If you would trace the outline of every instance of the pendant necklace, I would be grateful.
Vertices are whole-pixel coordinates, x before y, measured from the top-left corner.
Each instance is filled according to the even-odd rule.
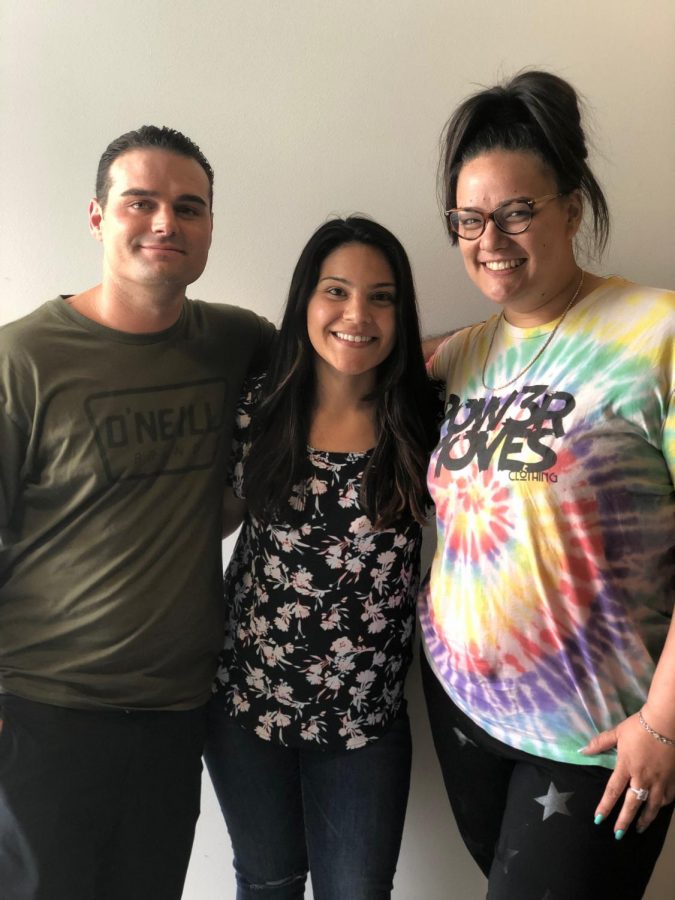
[[[555,335],[562,324],[568,312],[578,297],[582,287],[585,273],[582,268],[580,280],[574,292],[563,311],[557,323],[542,346],[530,362],[513,378],[501,385],[497,386],[489,386],[486,382],[486,372],[490,355],[495,339],[498,330],[504,317],[504,311],[501,312],[493,331],[483,365],[481,378],[483,386],[486,390],[493,391],[499,391],[513,384],[533,366],[544,353],[552,341]]]

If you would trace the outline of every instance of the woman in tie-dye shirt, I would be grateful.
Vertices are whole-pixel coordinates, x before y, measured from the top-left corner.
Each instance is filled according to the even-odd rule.
[[[575,241],[588,207],[597,251],[603,251],[610,223],[604,196],[587,163],[576,95],[571,85],[551,74],[531,71],[465,100],[447,124],[443,173],[447,222],[452,243],[459,245],[469,278],[499,309],[487,322],[460,331],[438,346],[429,363],[430,374],[447,382],[445,421],[427,475],[438,518],[438,548],[419,610],[425,643],[424,679],[434,737],[451,803],[466,845],[489,879],[489,900],[641,898],[666,835],[675,797],[675,638],[670,627],[675,595],[675,294],[585,272],[575,258]]]

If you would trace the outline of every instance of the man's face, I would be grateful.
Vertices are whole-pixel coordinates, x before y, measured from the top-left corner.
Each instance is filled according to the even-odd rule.
[[[196,160],[162,149],[149,148],[128,151],[117,158],[109,168],[110,188],[105,208],[95,199],[90,204],[90,229],[104,247],[104,278],[127,291],[135,286],[183,289],[201,275],[206,263],[212,235],[212,217],[209,201],[209,185],[207,175]]]

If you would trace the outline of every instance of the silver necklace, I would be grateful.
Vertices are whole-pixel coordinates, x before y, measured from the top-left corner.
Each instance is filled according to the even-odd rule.
[[[567,304],[560,318],[545,342],[530,362],[513,378],[501,385],[497,386],[489,386],[486,382],[485,377],[489,359],[497,332],[504,317],[504,311],[501,312],[493,331],[483,365],[481,378],[483,386],[486,390],[493,391],[499,391],[513,384],[533,366],[543,354],[551,343],[554,337],[572,306],[578,297],[582,287],[585,273],[581,269],[581,276],[577,286],[573,294]]]

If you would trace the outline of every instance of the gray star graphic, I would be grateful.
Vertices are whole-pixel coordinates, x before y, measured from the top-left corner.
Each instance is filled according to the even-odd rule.
[[[544,807],[543,822],[555,813],[559,813],[565,815],[571,815],[566,805],[568,799],[572,796],[574,792],[559,792],[556,788],[552,781],[550,783],[547,794],[536,798],[535,801]]]
[[[467,744],[470,744],[474,746],[478,746],[475,742],[467,736],[457,727],[453,727],[453,731],[460,745],[463,747]]]

